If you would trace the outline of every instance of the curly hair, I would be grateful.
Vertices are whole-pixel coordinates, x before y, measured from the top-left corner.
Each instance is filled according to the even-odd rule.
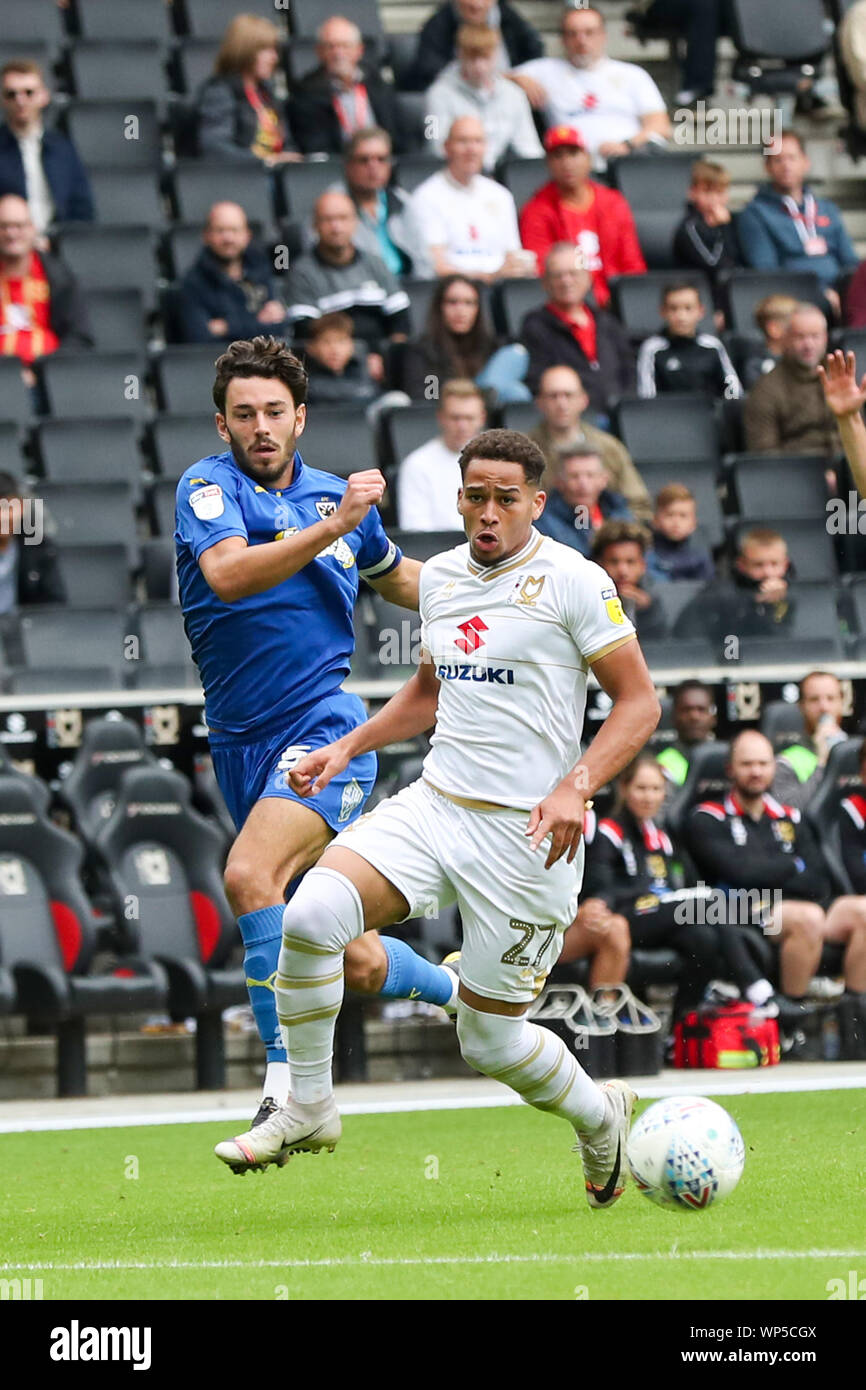
[[[546,468],[546,459],[539,446],[526,435],[516,430],[502,429],[490,429],[477,434],[465,446],[458,460],[461,474],[464,479],[468,464],[475,459],[517,463],[522,467],[526,482],[537,489]]]
[[[282,339],[261,335],[249,340],[237,340],[231,343],[226,351],[215,361],[216,375],[213,390],[213,400],[219,412],[224,414],[228,386],[232,379],[259,377],[278,379],[286,386],[296,407],[306,402],[308,377],[303,363],[286,345]]]

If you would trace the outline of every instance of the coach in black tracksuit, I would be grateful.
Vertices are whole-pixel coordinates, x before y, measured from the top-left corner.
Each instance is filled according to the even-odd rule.
[[[772,903],[773,894],[781,893],[781,903],[766,931],[770,940],[780,943],[781,988],[789,1000],[801,1001],[820,961],[830,886],[814,836],[796,808],[783,805],[768,793],[776,770],[772,746],[762,734],[749,729],[732,742],[729,769],[733,789],[721,800],[704,802],[694,808],[687,820],[685,840],[697,870],[706,882],[723,890],[756,890]]]

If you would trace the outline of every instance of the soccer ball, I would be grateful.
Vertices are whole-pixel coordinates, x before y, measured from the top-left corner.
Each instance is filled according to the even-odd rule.
[[[738,1127],[730,1115],[718,1104],[702,1097],[671,1097],[651,1105],[632,1127],[627,1147],[627,1159],[634,1181],[643,1194],[658,1205],[690,1210],[701,1210],[726,1197],[734,1190],[742,1174],[745,1161],[745,1146]]]

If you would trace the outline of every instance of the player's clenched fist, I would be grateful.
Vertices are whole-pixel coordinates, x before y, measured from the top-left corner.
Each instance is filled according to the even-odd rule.
[[[349,476],[345,492],[336,515],[343,525],[345,534],[354,529],[364,520],[371,506],[378,504],[385,492],[386,482],[382,473],[377,469],[358,471]]]
[[[297,794],[304,797],[318,795],[336,775],[343,771],[351,760],[351,756],[342,743],[341,739],[317,749],[300,759],[288,773],[289,784]]]
[[[530,848],[535,851],[547,835],[551,835],[551,844],[544,868],[549,869],[566,853],[568,863],[572,862],[578,850],[583,830],[586,805],[584,796],[574,788],[573,779],[565,779],[531,811],[525,835],[530,838]]]

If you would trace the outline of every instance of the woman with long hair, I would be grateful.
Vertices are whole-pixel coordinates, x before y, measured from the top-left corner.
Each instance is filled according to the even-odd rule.
[[[426,328],[423,334],[408,343],[404,351],[403,387],[413,400],[437,399],[442,385],[453,378],[472,379],[480,388],[494,390],[500,402],[527,401],[532,398],[523,380],[528,364],[528,356],[520,344],[501,346],[489,322],[478,285],[464,275],[455,272],[441,278],[434,289]],[[431,380],[437,384],[435,393],[431,394]]]
[[[227,27],[216,59],[214,73],[202,87],[198,101],[198,138],[201,155],[248,162],[256,159],[269,169],[282,163],[299,161],[302,156],[290,147],[286,126],[279,112],[271,81],[278,64],[281,35],[276,26],[267,19],[252,14],[238,14]]]

